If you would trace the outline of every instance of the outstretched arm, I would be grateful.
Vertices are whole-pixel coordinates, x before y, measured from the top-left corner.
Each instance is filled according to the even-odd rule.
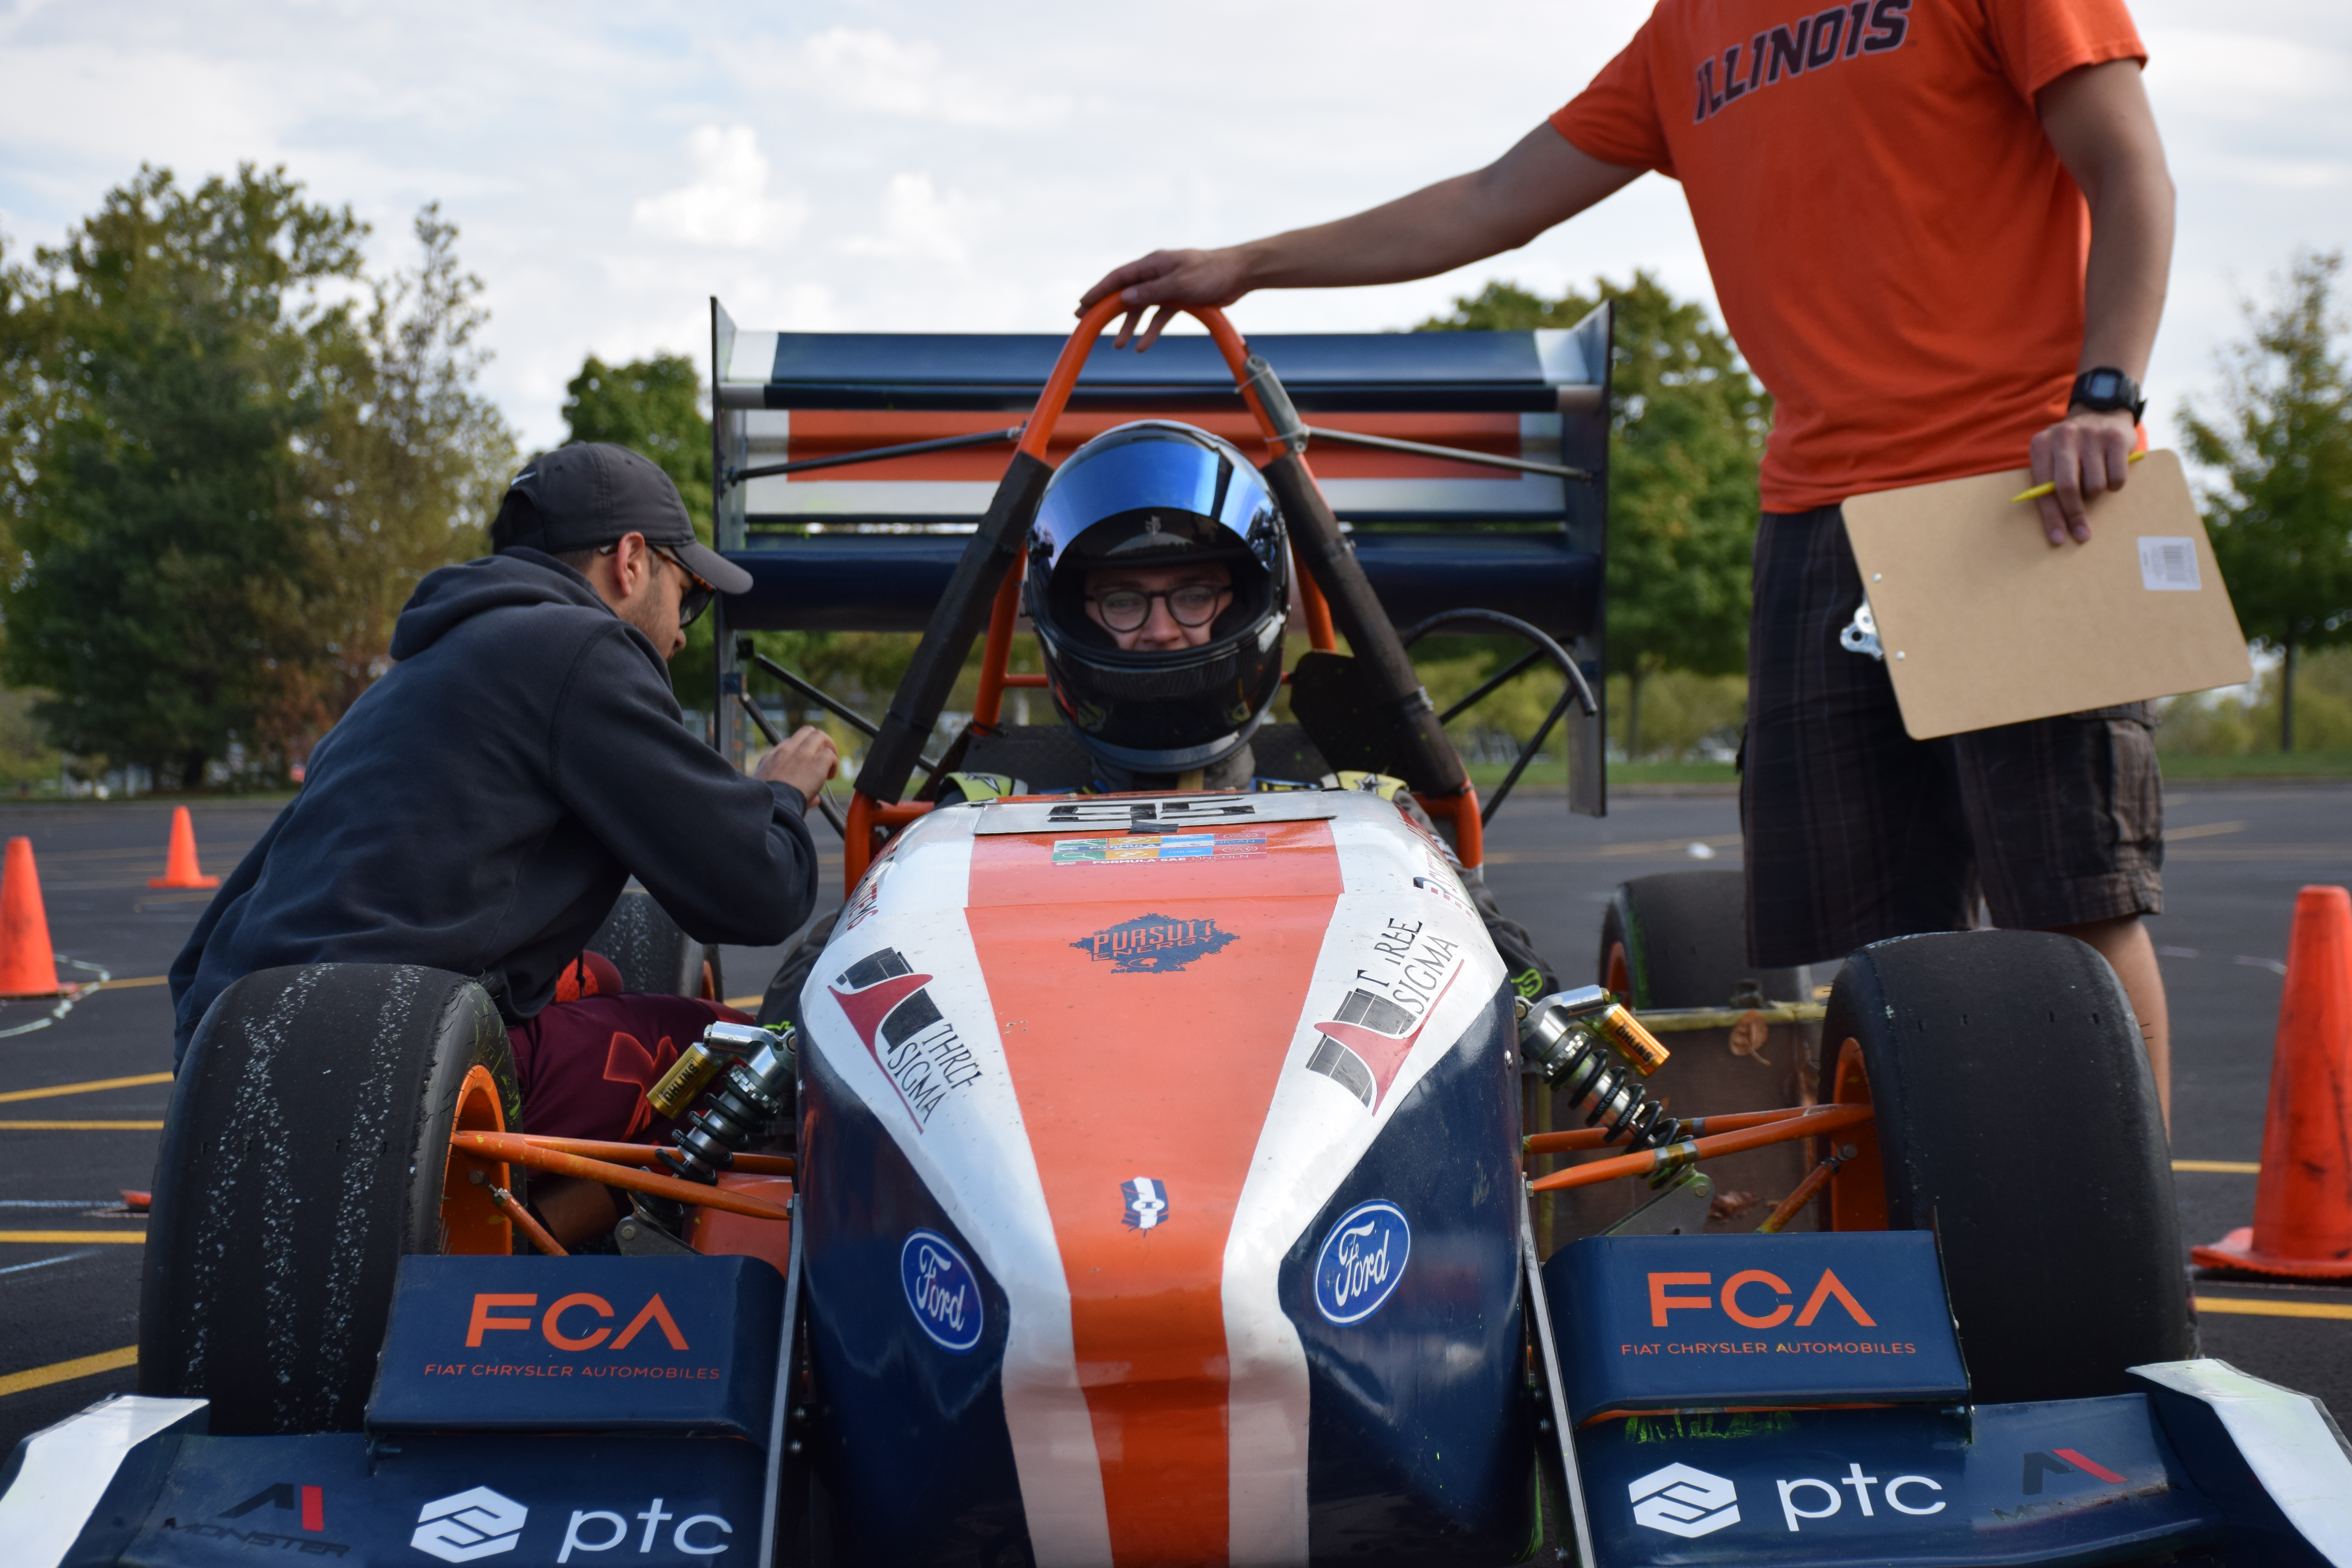
[[[2078,369],[2111,366],[2142,381],[2163,308],[2173,238],[2175,194],[2137,60],[2121,60],[2077,68],[2049,84],[2037,97],[2039,117],[2054,151],[2086,198],[2093,226],[2084,287],[2084,331]],[[2084,496],[2124,487],[2135,426],[2128,410],[2104,413],[2077,408],[2036,436],[2030,447],[2033,479],[2055,483],[2054,494],[2038,502],[2050,543],[2089,540]]]
[[[1591,206],[1636,178],[1642,170],[1602,163],[1576,148],[1549,124],[1540,124],[1495,163],[1349,217],[1218,249],[1160,250],[1111,271],[1083,296],[1080,312],[1116,291],[1129,309],[1114,345],[1124,348],[1145,310],[1160,307],[1138,347],[1148,350],[1178,309],[1186,306],[1228,306],[1255,289],[1337,287],[1399,282],[1428,277],[1523,246],[1549,228]]]

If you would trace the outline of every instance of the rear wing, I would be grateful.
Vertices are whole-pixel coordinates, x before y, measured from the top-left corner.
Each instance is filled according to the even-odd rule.
[[[719,744],[731,757],[743,744],[732,632],[762,629],[911,631],[924,628],[992,493],[1065,339],[1052,334],[784,333],[743,330],[712,300],[717,547],[752,574],[754,588],[718,605]],[[1583,474],[1514,470],[1318,437],[1307,456],[1382,606],[1400,628],[1445,610],[1487,607],[1530,620],[1565,643],[1597,692],[1601,688],[1611,315],[1605,305],[1570,331],[1270,335],[1252,339],[1311,428],[1463,449]],[[1257,429],[1209,338],[1168,336],[1144,356],[1095,344],[1047,455],[1052,462],[1115,424],[1152,416],[1185,419],[1250,447]],[[1571,804],[1600,809],[1605,715],[1570,715]],[[863,451],[934,442],[946,448],[845,465]]]

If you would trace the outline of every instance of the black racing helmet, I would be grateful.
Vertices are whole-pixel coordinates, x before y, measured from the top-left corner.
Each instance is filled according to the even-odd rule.
[[[1261,476],[1232,445],[1198,428],[1166,420],[1122,425],[1086,443],[1060,466],[1046,487],[1030,535],[1025,600],[1041,644],[1055,704],[1090,753],[1122,771],[1176,773],[1215,764],[1244,745],[1278,695],[1289,596],[1289,556],[1281,516]],[[1085,589],[1088,573],[1117,567],[1171,567],[1210,562],[1226,563],[1233,579],[1233,602],[1213,620],[1207,644],[1184,649],[1124,652],[1087,614]]]

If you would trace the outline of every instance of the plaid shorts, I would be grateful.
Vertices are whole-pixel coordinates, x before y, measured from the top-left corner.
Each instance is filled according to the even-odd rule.
[[[2162,801],[2149,704],[2135,703],[1920,742],[1906,734],[1889,674],[1881,661],[1842,648],[1837,638],[1863,601],[1862,584],[1838,508],[1763,515],[1755,550],[1748,721],[1740,764],[1749,961],[1772,968],[1834,960],[1874,940],[1971,926],[1979,892],[1997,927],[2050,929],[2161,910]]]

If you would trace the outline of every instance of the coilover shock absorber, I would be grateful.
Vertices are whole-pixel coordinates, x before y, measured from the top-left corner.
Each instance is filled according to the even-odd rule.
[[[675,1148],[661,1150],[657,1157],[667,1170],[680,1178],[715,1185],[719,1172],[732,1165],[734,1155],[746,1150],[761,1124],[780,1113],[793,1095],[796,1038],[789,1025],[773,1030],[722,1022],[710,1025],[702,1037],[714,1057],[731,1057],[685,1125],[671,1133]]]
[[[1665,1062],[1669,1053],[1610,992],[1595,985],[1551,994],[1532,1005],[1519,1023],[1523,1053],[1549,1086],[1565,1093],[1589,1126],[1605,1126],[1611,1142],[1644,1150],[1677,1141],[1682,1127],[1640,1081]]]

